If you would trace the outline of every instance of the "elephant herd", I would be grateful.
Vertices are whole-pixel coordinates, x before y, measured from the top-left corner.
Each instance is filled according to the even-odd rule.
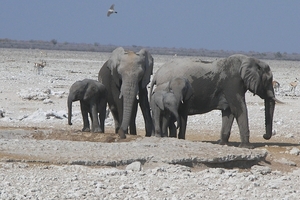
[[[222,111],[222,123],[220,144],[228,144],[232,125],[235,118],[238,125],[241,140],[240,147],[253,148],[249,141],[250,132],[248,122],[248,116],[245,95],[247,89],[265,101],[265,123],[266,131],[263,137],[270,140],[272,133],[272,127],[275,102],[281,102],[276,99],[272,84],[273,76],[269,66],[264,62],[254,58],[239,54],[209,62],[193,58],[175,59],[166,63],[159,68],[153,77],[150,86],[149,97],[147,88],[152,74],[154,61],[152,56],[147,50],[143,49],[138,52],[125,51],[121,46],[113,51],[110,57],[99,70],[98,81],[89,79],[75,82],[70,89],[68,100],[68,124],[71,125],[72,107],[72,102],[79,100],[83,119],[83,131],[90,131],[88,113],[91,119],[93,132],[104,132],[104,124],[107,103],[113,116],[115,125],[115,132],[119,134],[121,139],[126,138],[126,133],[136,134],[136,126],[135,121],[139,104],[143,115],[145,126],[146,136],[161,136],[177,137],[181,139],[185,139],[188,115],[203,114],[216,109]]]

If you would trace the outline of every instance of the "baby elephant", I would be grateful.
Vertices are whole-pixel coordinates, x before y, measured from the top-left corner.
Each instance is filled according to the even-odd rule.
[[[171,81],[160,85],[156,87],[150,98],[150,104],[152,112],[152,116],[154,125],[154,135],[159,136],[168,136],[168,126],[170,133],[170,137],[177,137],[176,128],[173,122],[177,121],[177,128],[186,128],[182,126],[182,121],[187,120],[187,116],[189,100],[193,94],[192,88],[188,80],[184,78],[173,78]]]
[[[91,119],[92,125],[92,132],[97,132],[104,133],[104,122],[106,114],[107,92],[105,86],[101,83],[95,80],[85,79],[80,81],[76,81],[70,88],[69,93],[67,104],[68,104],[68,125],[72,125],[71,121],[72,111],[72,102],[80,100],[80,104],[83,121],[83,127],[82,131],[86,132],[90,132],[90,126],[88,118],[88,113]],[[99,123],[99,118],[100,120],[100,126]],[[97,116],[99,112],[99,117]]]

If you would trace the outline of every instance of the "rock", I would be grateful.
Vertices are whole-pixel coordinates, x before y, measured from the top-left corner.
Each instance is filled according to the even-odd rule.
[[[50,104],[54,102],[50,99],[44,99],[43,102],[45,104]]]
[[[270,167],[266,166],[263,166],[255,165],[251,167],[251,172],[255,174],[260,174],[265,175],[271,173],[271,171],[272,171]]]
[[[297,164],[292,161],[290,161],[285,158],[281,158],[280,160],[273,160],[276,162],[290,166],[297,166],[295,165]]]
[[[3,118],[4,116],[5,111],[1,110],[0,111],[0,118]]]
[[[289,154],[290,153],[292,155],[299,155],[300,154],[300,150],[298,148],[294,147],[290,150]]]
[[[141,168],[141,163],[139,161],[135,161],[137,162],[134,162],[128,165],[126,168],[127,171],[141,171],[142,167]]]

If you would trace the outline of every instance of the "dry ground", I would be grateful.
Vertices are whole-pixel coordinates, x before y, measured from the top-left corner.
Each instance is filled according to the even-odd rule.
[[[1,70],[0,85],[0,109],[5,111],[4,118],[0,118],[0,138],[13,137],[4,134],[9,130],[9,134],[17,130],[15,135],[41,140],[49,139],[54,140],[65,140],[99,142],[115,142],[116,138],[111,117],[106,120],[106,134],[81,133],[81,116],[78,102],[73,104],[73,126],[68,126],[66,116],[67,111],[66,100],[69,88],[75,81],[86,78],[97,79],[97,75],[100,68],[109,57],[108,53],[75,52],[61,51],[50,51],[11,49],[0,49],[0,66]],[[270,152],[264,165],[268,165],[273,169],[288,171],[300,166],[300,160],[299,155],[291,154],[291,150],[295,147],[299,149],[300,135],[300,114],[299,93],[297,89],[295,93],[289,91],[289,83],[300,75],[300,62],[292,61],[267,61],[273,71],[274,77],[282,86],[276,97],[286,104],[276,104],[274,120],[274,135],[268,142],[262,138],[264,131],[264,121],[263,100],[247,92],[247,99],[250,129],[251,134],[250,139],[256,148],[266,149]],[[187,133],[187,140],[217,143],[221,126],[220,111],[214,111],[203,115],[190,116]],[[138,136],[128,136],[126,140],[117,142],[125,142],[144,136],[143,121],[139,112],[137,122]],[[172,56],[153,55],[155,64],[154,72],[164,63],[172,58]],[[240,140],[236,124],[234,124],[230,140],[232,146],[238,146]],[[39,62],[46,59],[47,64],[42,73],[38,75],[34,69],[34,62]],[[31,133],[22,136],[22,131]],[[210,60],[216,58],[201,58]]]

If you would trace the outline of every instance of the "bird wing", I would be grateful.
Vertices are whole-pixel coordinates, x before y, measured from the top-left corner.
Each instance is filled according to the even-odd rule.
[[[112,12],[109,10],[107,13],[108,18]]]
[[[114,4],[112,4],[110,8],[112,10],[114,10]]]

